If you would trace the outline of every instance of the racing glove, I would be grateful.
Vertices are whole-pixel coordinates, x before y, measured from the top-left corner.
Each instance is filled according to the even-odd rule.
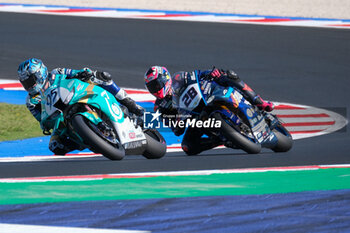
[[[89,69],[88,68],[83,71],[78,73],[73,77],[76,78],[82,81],[86,82],[90,81],[90,79],[94,76],[93,72]]]
[[[210,76],[212,79],[216,79],[221,77],[224,76],[225,76],[230,79],[234,80],[238,80],[239,78],[239,76],[232,70],[228,70],[218,69],[214,67],[212,71],[210,72]]]
[[[214,67],[212,71],[209,73],[211,74],[209,74],[212,79],[216,79],[221,77],[224,73],[223,71],[218,69]]]

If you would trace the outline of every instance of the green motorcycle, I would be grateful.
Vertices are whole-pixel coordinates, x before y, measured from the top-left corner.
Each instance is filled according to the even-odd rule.
[[[151,129],[144,130],[137,123],[136,116],[127,112],[127,108],[119,104],[115,97],[111,93],[96,85],[81,81],[77,79],[68,78],[64,75],[51,75],[43,84],[41,92],[42,102],[41,101],[42,113],[42,119],[41,124],[44,129],[44,134],[49,134],[51,129],[58,133],[60,137],[67,137],[81,148],[88,148],[95,153],[99,153],[112,160],[121,160],[126,155],[134,154],[135,155],[140,154],[149,159],[157,159],[163,157],[166,152],[166,143],[163,137],[157,130]]]

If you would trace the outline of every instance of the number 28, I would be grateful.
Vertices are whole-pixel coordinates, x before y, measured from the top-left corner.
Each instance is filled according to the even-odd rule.
[[[194,87],[191,87],[187,92],[182,98],[183,99],[181,99],[186,106],[187,107],[189,106],[192,101],[197,95],[198,94]]]

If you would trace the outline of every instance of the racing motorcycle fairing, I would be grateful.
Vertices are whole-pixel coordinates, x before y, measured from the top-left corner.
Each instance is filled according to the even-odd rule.
[[[244,123],[248,125],[251,130],[252,135],[248,135],[250,140],[261,144],[265,147],[271,147],[275,144],[277,139],[274,134],[270,129],[270,127],[266,124],[264,115],[254,106],[250,102],[246,100],[240,92],[236,89],[232,87],[223,87],[213,82],[214,89],[212,94],[209,98],[209,104],[216,105],[221,102],[222,107],[214,112],[219,112],[225,116],[229,119],[231,125],[238,126]]]
[[[52,76],[46,80],[41,91],[42,99],[42,128],[56,130],[61,129],[61,135],[68,132],[66,122],[67,118],[72,117],[70,114],[71,110],[77,106],[85,106],[77,111],[72,111],[76,114],[81,115],[87,119],[93,127],[97,127],[102,122],[107,119],[113,126],[113,130],[117,133],[117,140],[127,149],[143,148],[147,143],[141,127],[135,125],[131,119],[125,115],[121,108],[119,103],[113,95],[97,85],[90,84],[76,79],[69,79],[64,75],[57,74]],[[72,139],[82,144],[82,140],[78,134],[74,134],[74,132],[70,132]],[[97,114],[98,110],[106,119],[101,119],[101,115]]]
[[[265,147],[272,148],[277,142],[277,138],[265,120],[265,115],[248,101],[244,97],[239,90],[233,87],[224,87],[211,80],[200,79],[197,71],[195,71],[186,73],[183,77],[173,79],[173,86],[175,94],[173,98],[173,103],[175,107],[184,111],[190,112],[195,115],[199,115],[202,109],[206,110],[212,115],[217,111],[226,117],[226,122],[238,129],[244,123],[250,128],[250,132],[246,136],[248,139]]]

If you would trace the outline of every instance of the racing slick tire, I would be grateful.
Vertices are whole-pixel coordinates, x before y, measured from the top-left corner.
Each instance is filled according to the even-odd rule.
[[[86,123],[87,119],[81,115],[77,114],[73,118],[71,122],[74,129],[78,135],[82,138],[84,142],[92,151],[96,153],[100,153],[104,156],[111,160],[119,160],[123,159],[125,155],[125,151],[123,147],[120,143],[114,145],[109,142],[106,141],[92,130],[87,122]]]
[[[286,152],[290,150],[292,148],[293,144],[293,140],[290,134],[283,126],[279,126],[278,128],[273,129],[273,131],[276,136],[278,140],[278,142],[276,146],[272,148],[271,149],[275,152]]]
[[[161,134],[157,131],[153,129],[148,129],[144,131],[147,141],[147,145],[146,149],[143,154],[144,157],[148,159],[157,159],[161,158],[165,155],[167,148],[167,146],[165,140]]]
[[[244,136],[240,133],[234,128],[227,123],[219,113],[214,113],[213,115],[215,119],[221,121],[221,128],[220,130],[222,134],[226,139],[230,141],[235,145],[249,154],[258,154],[261,150],[261,146],[259,143],[255,143]]]

